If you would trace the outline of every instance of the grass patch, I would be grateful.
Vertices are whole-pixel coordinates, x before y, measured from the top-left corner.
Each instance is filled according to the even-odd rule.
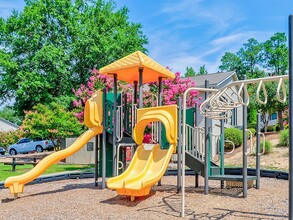
[[[12,170],[12,166],[10,165],[5,165],[2,163],[0,163],[0,181],[4,181],[8,177],[20,175],[29,171],[33,168],[33,165],[17,165],[16,167],[16,171],[14,172],[10,171]],[[55,164],[51,166],[42,174],[47,174],[63,172],[69,171],[80,170],[85,170],[89,169],[94,168],[94,165],[84,165],[66,164]]]

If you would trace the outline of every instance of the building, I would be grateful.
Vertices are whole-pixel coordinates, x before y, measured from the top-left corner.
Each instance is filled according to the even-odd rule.
[[[19,129],[19,126],[8,121],[2,118],[0,118],[0,131],[8,131],[15,130]]]

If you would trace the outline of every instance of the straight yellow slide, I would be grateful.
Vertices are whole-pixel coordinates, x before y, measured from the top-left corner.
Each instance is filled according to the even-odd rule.
[[[103,126],[96,126],[98,127],[93,127],[91,128],[80,136],[70,147],[60,151],[54,153],[46,157],[37,164],[33,169],[26,173],[18,176],[9,177],[5,182],[5,187],[9,187],[11,193],[15,194],[17,197],[17,194],[23,192],[24,188],[24,185],[32,181],[42,174],[47,168],[61,160],[70,156],[79,150],[93,137],[103,132]]]
[[[168,150],[162,150],[159,145],[155,145],[151,153],[148,152],[148,158],[146,162],[145,158],[146,150],[142,150],[144,145],[140,145],[139,148],[140,149],[139,153],[134,156],[130,165],[124,173],[117,177],[111,178],[107,181],[107,187],[111,189],[115,189],[118,194],[131,196],[132,201],[136,196],[144,196],[149,194],[152,186],[156,184],[161,178],[164,174],[166,170],[174,150],[174,145],[171,145]],[[139,159],[138,155],[144,156]]]

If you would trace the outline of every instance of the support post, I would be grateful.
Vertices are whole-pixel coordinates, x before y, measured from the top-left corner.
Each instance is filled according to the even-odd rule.
[[[129,118],[128,118],[127,99],[127,94],[124,94],[123,100],[124,104],[125,105],[121,105],[125,108],[123,108],[124,116],[124,131],[125,129],[128,133],[128,129],[129,121],[128,123]]]
[[[293,40],[293,15],[292,13],[289,17],[289,95],[289,145],[289,219],[293,219],[293,200],[292,202],[293,196],[293,125],[292,127],[293,119],[293,113],[292,115],[293,107],[293,96],[292,98],[293,90]]]
[[[143,68],[139,68],[139,108],[143,108]]]
[[[243,198],[246,198],[247,196],[247,140],[246,136],[247,122],[247,104],[246,106],[247,99],[245,91],[245,88],[244,88],[246,85],[243,88],[243,102],[245,103],[243,106],[243,165],[242,169],[243,181]],[[244,80],[246,80],[246,76],[244,74]]]
[[[182,148],[182,98],[180,97],[178,97],[178,132],[178,136],[177,153],[177,192],[178,194],[181,190],[181,170],[182,164],[181,160]]]
[[[221,133],[220,144],[219,142],[220,146],[220,171],[221,175],[224,175],[225,174],[224,161],[224,119],[221,119],[220,122],[220,135]],[[221,189],[225,188],[224,187],[224,180],[221,180]]]
[[[97,135],[95,139],[95,150],[94,148],[95,156],[95,174],[94,172],[95,178],[95,184],[94,184],[96,188],[98,185],[99,169],[99,157],[98,159],[99,152],[98,154],[100,147],[99,149],[100,143],[100,135]]]
[[[116,176],[117,174],[116,164],[117,162],[117,152],[116,145],[117,139],[116,135],[117,117],[117,74],[114,74],[114,92],[113,109],[113,132],[112,130],[113,138],[113,158],[112,156],[113,161],[112,162],[113,176]]]
[[[199,123],[198,122],[198,103],[195,103],[194,114],[195,121],[194,122],[194,127],[197,127]]]
[[[134,81],[134,104],[137,104],[137,93],[138,81]]]
[[[103,111],[103,125],[104,127],[102,137],[102,188],[104,189],[106,186],[106,127],[107,109],[107,92],[105,87],[103,90],[103,98],[104,102]]]
[[[194,112],[194,119],[195,119],[193,124],[195,128],[196,127],[198,126],[198,103],[195,103]],[[199,175],[198,173],[195,173],[195,188],[198,188],[199,184],[199,177],[198,179]],[[196,140],[196,144],[199,144],[200,143],[199,140]],[[199,137],[199,135],[195,135],[197,136],[194,138],[198,139]],[[199,155],[199,151],[195,153],[197,154],[198,155]],[[196,145],[197,149],[199,149],[198,145],[197,147]],[[198,129],[197,132],[199,132]]]
[[[162,104],[162,77],[159,77],[158,80],[159,87],[158,100],[158,106],[161,106]],[[158,135],[159,145],[162,146],[162,123],[160,122],[158,122]],[[161,178],[158,183],[158,186],[161,186]]]
[[[204,187],[204,194],[207,195],[208,195],[209,191],[209,185],[208,187],[209,181],[209,156],[210,158],[209,151],[209,140],[208,142],[209,136],[209,120],[206,116],[205,118],[205,170]],[[205,80],[205,88],[208,88],[209,86],[209,81],[207,80]],[[208,96],[208,92],[205,92],[205,100],[206,100]]]
[[[257,126],[256,133],[257,131],[256,136],[256,178],[257,176],[256,183],[256,189],[260,189],[260,126],[261,118],[261,114],[259,111],[257,114]]]
[[[161,106],[162,104],[162,77],[159,77],[158,82],[158,90],[159,88],[158,95],[158,106]],[[159,123],[158,126],[158,138],[160,146],[162,145],[162,137],[161,139],[162,135],[161,133],[162,131],[162,124],[161,122],[157,122]]]

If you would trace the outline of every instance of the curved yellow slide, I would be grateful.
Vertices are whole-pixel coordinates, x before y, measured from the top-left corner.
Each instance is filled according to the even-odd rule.
[[[151,154],[152,150],[145,150],[143,145],[140,145],[137,149],[131,161],[131,162],[125,172],[118,176],[111,178],[107,180],[107,187],[110,189],[122,189],[124,186],[125,181],[134,177],[138,176],[144,169],[147,163],[148,159]]]
[[[60,151],[54,153],[46,157],[37,164],[33,169],[26,173],[21,175],[7,178],[5,182],[5,187],[9,187],[11,193],[15,194],[16,195],[19,193],[23,192],[24,188],[24,185],[32,181],[42,174],[47,168],[61,160],[70,156],[79,150],[93,137],[103,132],[103,127],[101,126],[96,126],[98,127],[93,127],[91,128],[80,136],[70,147]]]
[[[137,196],[144,196],[149,194],[152,186],[156,184],[161,178],[164,174],[166,170],[174,150],[174,145],[171,145],[168,150],[162,150],[159,145],[155,145],[151,153],[148,152],[148,157],[146,162],[145,159],[146,154],[142,159],[137,157],[147,151],[141,149],[141,152],[135,155],[132,160],[133,162],[125,172],[119,176],[111,178],[107,181],[107,187],[116,190],[117,194],[131,196],[131,201]],[[143,149],[143,144],[138,147]],[[138,163],[140,165],[137,167]]]

